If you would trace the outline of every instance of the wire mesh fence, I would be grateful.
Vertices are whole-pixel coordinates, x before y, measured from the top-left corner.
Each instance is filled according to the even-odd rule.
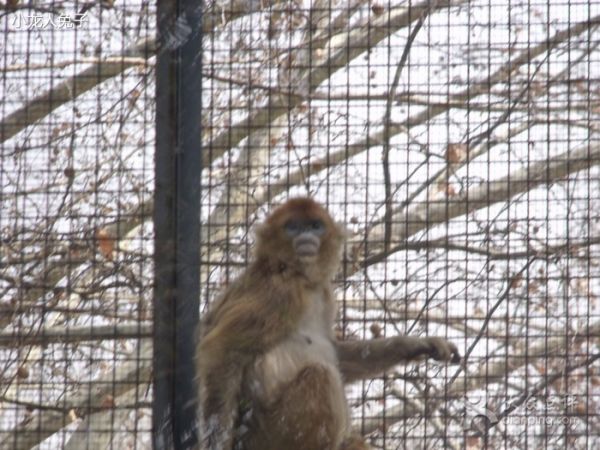
[[[273,206],[292,196],[309,195],[323,203],[348,232],[342,268],[336,278],[337,338],[347,340],[408,334],[446,337],[458,345],[465,362],[460,366],[425,361],[400,367],[346,389],[354,426],[375,449],[426,448],[598,448],[600,436],[600,3],[587,1],[455,0],[420,1],[318,0],[214,1],[203,4],[202,137],[201,205],[189,205],[189,214],[201,217],[200,251],[201,316],[220,289],[245,267],[252,254],[253,228]],[[156,5],[142,0],[87,2],[7,2],[0,4],[0,312],[0,449],[151,448],[152,416],[152,315],[155,110]],[[186,38],[185,16],[168,37],[173,42]]]
[[[145,337],[151,328],[152,226],[147,220],[151,215],[154,129],[154,98],[150,40],[155,31],[152,4],[126,1],[117,3],[45,2],[6,2],[0,6],[1,50],[1,193],[0,370],[0,449],[48,448],[130,448],[143,447],[149,433],[151,392],[148,388],[153,351]]]

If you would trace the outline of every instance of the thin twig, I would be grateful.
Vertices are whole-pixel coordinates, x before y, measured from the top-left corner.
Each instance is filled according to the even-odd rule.
[[[531,398],[536,396],[538,393],[557,380],[565,376],[579,368],[591,366],[596,360],[600,359],[600,353],[597,353],[584,360],[577,363],[568,365],[564,369],[544,378],[539,382],[529,391],[524,392],[519,398],[511,402],[509,406],[503,411],[497,415],[498,422],[500,421],[511,413],[521,405]]]
[[[382,163],[383,167],[385,191],[385,224],[384,241],[385,249],[388,250],[391,244],[391,221],[393,213],[392,201],[391,178],[389,164],[391,113],[393,100],[396,96],[396,92],[402,71],[406,63],[412,45],[427,16],[437,5],[437,0],[433,4],[424,9],[410,34],[405,46],[400,60],[397,66],[395,76],[389,91],[384,119],[383,148]],[[411,12],[409,5],[409,17]]]
[[[514,285],[513,281],[521,278],[523,274],[531,265],[536,258],[531,258],[521,269],[521,270],[514,275],[507,281],[507,285],[504,291],[497,301],[489,310],[486,316],[479,332],[467,350],[464,356],[461,364],[449,381],[446,386],[450,387],[465,368],[469,357],[485,332],[489,323],[491,320],[493,315],[498,308],[508,297]]]

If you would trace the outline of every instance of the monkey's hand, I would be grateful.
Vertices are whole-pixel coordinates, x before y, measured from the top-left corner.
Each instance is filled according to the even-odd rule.
[[[432,358],[438,361],[447,361],[453,364],[457,364],[461,362],[461,357],[455,344],[442,338],[434,337],[427,337],[423,339],[427,347],[427,354]]]

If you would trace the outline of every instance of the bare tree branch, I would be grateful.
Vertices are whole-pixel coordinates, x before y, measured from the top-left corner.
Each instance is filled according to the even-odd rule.
[[[0,332],[0,348],[16,348],[25,345],[47,345],[57,343],[75,343],[84,341],[88,341],[122,339],[135,339],[152,337],[152,327],[148,324],[119,324],[117,325],[70,327],[66,328],[63,326],[40,328],[32,329],[30,333],[26,334],[25,330],[20,329]]]
[[[391,238],[392,200],[393,201],[391,182],[391,177],[389,164],[390,142],[391,137],[390,132],[392,105],[393,99],[396,95],[396,92],[402,71],[406,63],[412,45],[430,10],[428,7],[421,14],[413,28],[407,40],[401,57],[396,69],[395,75],[391,85],[388,98],[386,104],[385,114],[383,120],[383,141],[382,162],[384,177],[385,201],[385,210],[384,221],[385,225],[384,236],[384,243],[386,250],[389,250]],[[431,5],[431,9],[435,9],[436,1]]]
[[[135,58],[147,58],[154,55],[154,42],[150,39],[143,39],[130,48],[126,50],[120,55],[114,55],[107,59],[93,64],[82,72],[65,80],[53,88],[36,97],[20,108],[10,114],[0,122],[0,142],[6,141],[21,131],[47,115],[60,106],[76,98],[105,81],[121,73],[127,69],[136,66],[140,62]]]
[[[89,414],[84,417],[81,422],[76,431],[74,431],[63,450],[80,450],[118,448],[124,448],[123,441],[117,441],[120,434],[126,434],[118,428],[131,419],[131,414],[133,407],[124,407],[121,405],[134,405],[137,400],[145,397],[144,391],[148,391],[147,386],[141,385],[136,388],[132,389],[115,399],[115,407]],[[137,421],[137,416],[132,419]],[[114,443],[110,448],[111,441]]]
[[[494,383],[504,382],[509,374],[521,368],[536,358],[563,358],[569,347],[575,344],[589,340],[594,341],[600,337],[600,322],[596,322],[568,337],[562,337],[541,338],[539,342],[529,346],[527,352],[528,358],[524,358],[522,354],[507,353],[506,357],[497,362],[485,364],[474,373],[460,377],[445,392],[441,392],[433,398],[443,397],[450,400],[463,397],[466,393]],[[402,404],[385,410],[385,412],[374,417],[365,418],[361,423],[359,431],[365,434],[369,434],[379,430],[385,430],[394,424],[411,418],[420,417],[421,411],[406,404]],[[426,407],[430,414],[439,406],[440,401],[434,400]]]
[[[94,63],[82,72],[62,82],[53,88],[36,97],[23,106],[7,116],[0,123],[0,143],[7,140],[64,104],[74,99],[105,81],[122,73],[126,70],[141,63],[137,58],[147,59],[155,55],[157,49],[155,40],[148,38],[140,41],[119,54],[113,55],[107,59]],[[257,11],[258,6],[267,7],[277,4],[282,0],[271,0],[260,3],[246,0],[219,0],[211,3],[203,15],[203,33],[210,34],[220,26],[243,16]]]
[[[350,61],[372,48],[388,36],[418,19],[423,11],[429,9],[430,0],[426,0],[416,5],[411,5],[410,9],[403,7],[397,7],[382,15],[370,23],[333,38],[332,43],[325,53],[332,56],[321,62],[313,63],[312,67],[296,84],[302,86],[309,84],[309,92],[313,92],[319,85],[337,71],[345,67]],[[221,156],[230,149],[238,145],[248,134],[250,130],[256,130],[266,127],[268,123],[302,103],[302,97],[282,94],[280,95],[270,95],[267,105],[256,110],[248,116],[234,124],[206,144],[206,148],[211,150],[204,153],[204,165],[208,166],[211,161]],[[442,0],[437,7],[439,9],[452,7],[465,3],[465,0]]]
[[[586,144],[578,148],[558,155],[549,160],[535,162],[502,178],[484,183],[468,190],[460,195],[444,199],[438,203],[427,202],[414,205],[402,211],[395,211],[393,226],[393,241],[396,245],[388,253],[382,250],[384,227],[383,223],[376,225],[368,231],[369,239],[369,248],[374,252],[360,265],[365,266],[376,260],[380,261],[387,256],[403,246],[407,238],[422,230],[489,206],[498,202],[506,201],[518,194],[532,190],[541,185],[554,183],[560,181],[569,175],[600,164],[600,143]],[[361,253],[355,250],[355,254]]]
[[[67,410],[76,410],[80,417],[106,408],[107,397],[115,398],[137,387],[141,383],[149,382],[152,363],[152,350],[150,341],[142,341],[140,350],[131,354],[129,358],[125,360],[115,368],[111,368],[98,378],[89,383],[82,383],[79,389],[71,393],[66,393],[60,403]],[[48,410],[43,410],[36,412],[28,419],[9,432],[3,430],[0,434],[3,438],[0,442],[0,450],[29,450],[43,440],[61,429],[71,421],[66,418],[66,413]]]
[[[553,383],[559,379],[567,376],[574,371],[581,368],[589,367],[600,358],[600,353],[598,353],[577,363],[565,365],[564,369],[553,374],[545,376],[544,379],[537,383],[531,390],[523,392],[523,394],[517,399],[511,402],[510,406],[496,416],[498,421],[499,421],[506,417],[530,398],[534,397]]]
[[[471,100],[480,95],[488,93],[493,85],[504,82],[512,74],[522,66],[528,64],[536,57],[557,48],[561,43],[566,42],[600,24],[600,15],[588,21],[579,23],[567,29],[558,32],[547,40],[522,52],[488,77],[480,81],[472,83],[469,88],[450,96],[448,102],[438,103],[428,103],[426,108],[413,116],[408,118],[405,122],[390,124],[389,129],[390,136],[395,136],[401,133],[405,133],[410,128],[428,123],[434,118],[454,107],[456,103],[468,105]],[[375,146],[380,146],[384,144],[384,130],[380,129],[364,138],[336,151],[332,151],[325,157],[310,164],[316,168],[310,173],[316,173],[320,170],[339,164]],[[291,180],[295,179],[292,173]]]

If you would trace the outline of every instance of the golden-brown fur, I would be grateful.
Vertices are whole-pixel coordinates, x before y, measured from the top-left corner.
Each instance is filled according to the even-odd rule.
[[[322,206],[307,197],[290,200],[275,210],[258,229],[254,260],[220,297],[203,321],[197,357],[200,403],[199,413],[200,449],[214,450],[369,450],[363,438],[352,434],[349,414],[344,392],[344,383],[376,375],[402,361],[422,356],[431,356],[442,361],[458,358],[456,347],[443,339],[402,337],[355,342],[336,342],[332,332],[336,309],[330,280],[337,270],[344,236],[342,231]],[[319,243],[315,254],[303,254],[287,228],[290,223],[300,228],[299,233],[309,234],[308,243]]]

